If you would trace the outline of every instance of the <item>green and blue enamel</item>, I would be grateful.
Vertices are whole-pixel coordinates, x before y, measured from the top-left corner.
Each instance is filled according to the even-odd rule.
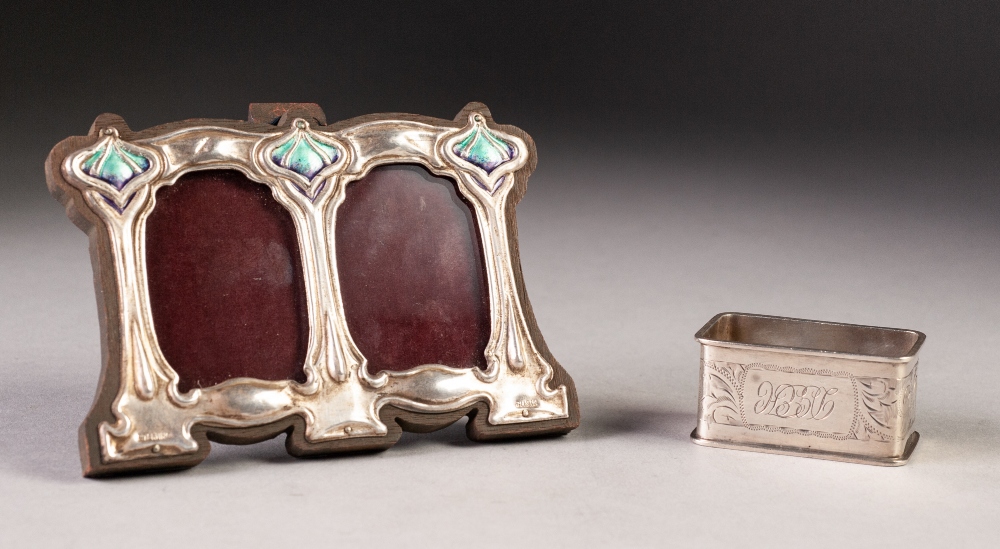
[[[306,134],[302,133],[292,138],[275,148],[271,154],[271,159],[276,165],[295,172],[311,180],[318,173],[326,167],[336,162],[340,155],[340,151],[335,147],[319,141]]]
[[[82,168],[84,172],[111,185],[120,190],[133,178],[148,170],[150,166],[150,160],[141,154],[129,151],[120,146],[118,142],[113,140],[108,140],[103,146],[99,148],[88,158],[84,161]]]
[[[473,131],[453,147],[453,152],[462,159],[481,168],[488,174],[492,173],[496,168],[512,159],[516,154],[513,145],[504,140],[482,125],[476,125]]]

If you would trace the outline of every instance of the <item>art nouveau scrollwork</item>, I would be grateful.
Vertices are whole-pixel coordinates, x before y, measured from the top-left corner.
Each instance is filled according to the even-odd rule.
[[[494,125],[485,106],[471,103],[454,122],[422,117],[377,115],[325,127],[307,116],[293,117],[288,125],[278,127],[232,121],[191,121],[134,133],[113,115],[100,117],[88,138],[70,138],[54,148],[49,161],[50,186],[84,225],[93,227],[99,287],[104,289],[105,383],[80,437],[86,475],[101,475],[132,470],[180,467],[194,465],[208,454],[206,435],[222,440],[257,440],[291,430],[289,449],[304,454],[387,447],[399,435],[393,416],[440,427],[485,406],[488,413],[469,422],[480,438],[566,432],[578,424],[573,383],[540,344],[523,294],[509,211],[519,197],[534,163],[531,139],[515,128]],[[178,377],[159,349],[151,314],[145,263],[145,221],[156,206],[155,192],[193,170],[234,169],[268,188],[293,219],[300,250],[309,316],[309,337],[304,382],[234,378],[217,385],[179,393]],[[349,331],[339,287],[335,234],[336,213],[348,185],[381,164],[418,164],[455,182],[477,218],[489,292],[491,325],[485,369],[428,364],[400,372],[382,371],[372,375]]]

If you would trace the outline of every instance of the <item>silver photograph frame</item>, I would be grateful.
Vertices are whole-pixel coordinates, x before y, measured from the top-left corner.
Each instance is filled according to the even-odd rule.
[[[69,215],[90,237],[101,324],[104,371],[95,404],[80,430],[81,455],[85,476],[191,467],[207,457],[210,440],[226,443],[250,443],[286,433],[289,453],[302,456],[384,449],[397,442],[402,430],[422,432],[440,428],[470,415],[467,430],[473,440],[567,433],[580,423],[574,384],[545,346],[528,303],[517,250],[514,208],[535,165],[535,147],[529,136],[515,127],[496,124],[484,104],[470,103],[452,121],[412,115],[379,113],[325,126],[322,111],[310,104],[252,104],[250,121],[190,120],[134,132],[117,115],[100,115],[87,136],[67,138],[50,152],[46,167],[50,191],[65,204]],[[217,385],[180,392],[177,375],[160,350],[150,308],[145,259],[145,221],[156,206],[156,190],[196,170],[236,170],[269,189],[295,222],[308,308],[309,335],[303,382],[234,378]],[[348,185],[379,165],[415,164],[456,183],[460,195],[471,205],[477,222],[489,293],[491,335],[485,353],[486,369],[427,364],[402,372],[383,371],[372,375],[348,328],[340,292],[335,237],[336,214]],[[274,150],[296,138],[320,143],[325,167],[311,177],[275,161]],[[126,177],[102,173],[102,164],[111,153],[128,167]],[[495,161],[484,166],[482,150],[466,153],[461,144],[481,143]],[[254,112],[281,113],[273,125],[255,119]]]

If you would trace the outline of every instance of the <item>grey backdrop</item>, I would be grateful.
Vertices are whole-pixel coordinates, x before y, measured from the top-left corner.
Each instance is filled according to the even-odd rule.
[[[335,3],[310,5],[174,3],[150,8],[97,2],[71,9],[21,4],[0,20],[0,96],[7,114],[0,140],[0,546],[118,546],[129,528],[138,546],[274,545],[543,546],[838,546],[846,545],[990,546],[1000,533],[998,370],[1000,146],[1000,12],[988,3],[873,3],[862,9],[836,3],[660,3],[616,9],[604,4],[554,3],[531,7],[453,3]],[[471,99],[487,102],[499,122],[516,124],[535,136],[541,160],[518,212],[522,258],[530,297],[549,346],[577,381],[583,419],[580,429],[561,439],[501,444],[470,444],[460,425],[429,435],[406,435],[395,448],[373,456],[300,461],[285,456],[281,439],[247,447],[214,446],[209,460],[189,472],[103,481],[81,479],[75,433],[90,404],[100,368],[98,329],[86,240],[45,192],[41,163],[59,138],[85,133],[96,114],[116,111],[136,129],[190,117],[243,118],[250,101],[316,101],[332,121],[370,112],[411,112],[449,118]],[[919,329],[929,336],[921,357],[917,428],[923,437],[909,465],[892,469],[702,448],[689,443],[697,396],[698,348],[691,336],[712,314],[732,310]]]

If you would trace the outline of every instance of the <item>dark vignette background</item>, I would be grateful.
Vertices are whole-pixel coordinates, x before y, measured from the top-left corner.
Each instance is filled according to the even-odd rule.
[[[250,101],[302,100],[320,102],[332,121],[377,111],[420,112],[449,118],[469,100],[483,100],[503,119],[515,121],[539,135],[573,135],[584,143],[654,142],[668,136],[709,133],[740,137],[760,134],[813,139],[856,139],[866,136],[927,143],[995,137],[1000,119],[1000,9],[990,2],[869,2],[862,8],[848,2],[704,2],[598,3],[337,2],[321,3],[184,2],[124,4],[89,2],[70,8],[19,2],[2,20],[2,100],[8,111],[4,153],[27,147],[35,157],[61,137],[87,128],[95,113],[113,110],[138,128],[191,117],[242,118]]]
[[[1000,108],[1000,6],[986,2],[904,2],[412,3],[90,2],[71,7],[21,1],[0,18],[0,96],[6,115],[0,150],[0,471],[9,497],[0,498],[0,540],[75,540],[95,509],[108,508],[138,519],[156,511],[178,513],[198,530],[234,514],[175,501],[210,486],[242,514],[228,535],[249,545],[289,536],[259,526],[258,498],[287,503],[274,517],[298,521],[302,502],[343,506],[338,498],[399,498],[415,509],[394,528],[372,528],[361,508],[337,533],[343,541],[391,540],[429,526],[474,532],[485,545],[504,545],[513,533],[502,525],[456,526],[442,509],[467,505],[513,513],[525,532],[551,531],[549,519],[565,524],[564,541],[653,546],[671,538],[756,545],[767,541],[767,530],[752,525],[771,522],[820,546],[848,541],[978,544],[996,534],[999,418],[988,391],[1000,381],[996,367],[1000,215]],[[585,424],[566,440],[462,449],[460,429],[410,439],[376,457],[325,462],[290,462],[278,442],[246,448],[215,447],[210,461],[187,474],[111,484],[86,483],[76,478],[75,433],[95,386],[100,354],[85,240],[45,192],[42,164],[49,149],[65,136],[83,134],[99,112],[119,113],[135,129],[193,117],[245,118],[248,102],[305,101],[320,103],[331,121],[373,112],[409,112],[448,118],[473,99],[488,104],[497,120],[525,128],[538,143],[540,163],[518,215],[526,281],[549,345],[578,382]],[[921,329],[930,336],[922,361],[918,428],[924,437],[910,466],[893,471],[697,448],[687,442],[697,395],[695,329],[724,309]],[[387,488],[362,483],[373,472],[394,479]],[[475,476],[479,464],[493,466],[497,485]],[[550,510],[540,516],[511,511],[520,503]],[[57,522],[42,520],[55,503],[65,510]],[[174,490],[173,495],[144,499],[152,490]]]

